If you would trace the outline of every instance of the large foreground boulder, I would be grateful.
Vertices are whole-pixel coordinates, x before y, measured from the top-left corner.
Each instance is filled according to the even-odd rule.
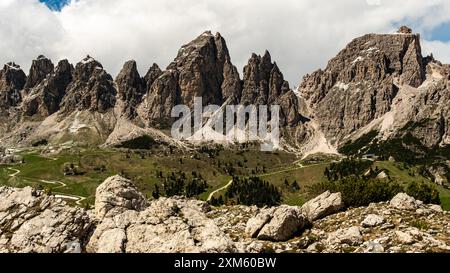
[[[180,198],[160,198],[159,200],[152,202],[146,210],[140,212],[133,210],[129,210],[109,218],[104,218],[95,231],[87,247],[87,252],[114,253],[224,253],[237,251],[231,239],[221,231],[214,221],[206,217],[208,207],[205,202]]]
[[[344,204],[342,200],[342,196],[341,193],[332,193],[328,191],[311,200],[304,204],[301,209],[303,214],[307,217],[310,222],[314,221],[338,212],[344,208]]]
[[[59,253],[64,252],[76,245],[79,251],[84,247],[92,228],[92,222],[86,211],[77,207],[70,207],[64,202],[52,196],[48,196],[29,187],[21,189],[16,189],[5,187],[0,187],[0,252],[45,253]]]
[[[390,202],[390,206],[397,209],[404,210],[414,210],[420,207],[423,203],[404,193],[398,193]]]
[[[299,207],[286,206],[284,205],[276,208],[263,209],[254,217],[248,220],[246,227],[246,234],[251,237],[256,237],[260,240],[271,241],[286,241],[292,238],[297,233],[306,227],[310,223],[307,219],[301,212]]]
[[[133,185],[131,181],[120,176],[116,175],[105,180],[96,190],[95,211],[97,218],[101,220],[106,217],[111,217],[126,211],[131,210],[142,211],[148,206],[148,202],[144,195]]]

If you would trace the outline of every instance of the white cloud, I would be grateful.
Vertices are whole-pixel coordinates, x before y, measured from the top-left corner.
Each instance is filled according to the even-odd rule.
[[[434,41],[424,41],[422,44],[422,51],[428,55],[432,53],[436,59],[444,63],[450,64],[450,42]]]
[[[226,38],[233,61],[241,71],[252,52],[261,53],[267,48],[293,86],[297,85],[301,76],[322,66],[353,38],[370,32],[393,32],[397,22],[409,22],[415,25],[415,31],[424,33],[443,22],[450,20],[450,0],[389,0],[344,0],[340,1],[310,0],[286,0],[282,1],[260,0],[132,0],[80,0],[58,13],[52,12],[36,0],[0,0],[0,62],[15,61],[28,70],[31,60],[41,53],[55,60],[66,58],[75,63],[88,54],[99,60],[115,76],[125,61],[132,58],[137,60],[142,75],[154,61],[164,68],[175,56],[179,48],[205,30],[219,31]],[[436,42],[424,42],[426,50],[433,51],[436,58],[448,61],[450,52],[448,44]]]

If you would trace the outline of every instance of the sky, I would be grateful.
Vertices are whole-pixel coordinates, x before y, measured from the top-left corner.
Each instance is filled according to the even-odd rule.
[[[277,0],[82,0],[66,0],[67,4],[59,11],[58,0],[0,0],[0,63],[13,61],[21,65],[27,74],[33,59],[42,54],[52,59],[54,63],[66,58],[74,64],[89,54],[96,58],[114,76],[119,72],[125,61],[132,59],[137,61],[140,73],[144,74],[154,62],[165,68],[176,56],[179,48],[206,30],[220,32],[227,42],[232,60],[241,72],[253,52],[261,54],[268,49],[292,87],[298,85],[303,75],[325,67],[328,60],[333,57],[353,39],[367,33],[393,33],[403,24],[411,26],[413,31],[421,34],[424,54],[434,53],[435,58],[445,63],[450,63],[450,0]],[[50,8],[40,1],[50,1]]]

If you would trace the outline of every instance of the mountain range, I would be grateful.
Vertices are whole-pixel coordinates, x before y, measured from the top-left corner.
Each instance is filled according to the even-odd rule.
[[[127,61],[115,79],[103,67],[101,63],[89,56],[74,65],[65,60],[54,63],[43,55],[32,62],[28,75],[14,62],[6,63],[0,73],[0,140],[3,146],[18,147],[46,143],[56,146],[71,141],[74,145],[113,146],[147,135],[157,142],[183,147],[193,144],[172,139],[167,132],[174,121],[170,114],[174,105],[183,104],[192,108],[194,97],[202,97],[204,105],[214,104],[222,106],[232,104],[281,105],[281,149],[305,156],[316,152],[354,154],[375,153],[379,155],[401,157],[406,149],[414,159],[448,158],[450,139],[450,65],[442,64],[431,56],[422,56],[419,34],[414,34],[408,27],[402,27],[396,34],[370,34],[354,39],[330,61],[325,69],[320,69],[304,77],[296,90],[292,89],[268,51],[261,55],[252,54],[243,70],[243,79],[233,63],[224,38],[218,33],[205,32],[180,49],[175,59],[164,70],[154,63],[145,75],[140,75],[135,60]],[[213,134],[203,133],[204,142],[217,142]]]

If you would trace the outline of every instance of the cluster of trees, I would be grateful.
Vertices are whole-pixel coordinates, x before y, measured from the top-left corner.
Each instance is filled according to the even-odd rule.
[[[387,201],[393,198],[397,194],[403,191],[403,188],[397,183],[393,181],[373,179],[373,178],[368,179],[351,175],[343,178],[337,181],[328,181],[317,184],[312,187],[314,193],[319,194],[328,190],[332,192],[341,192],[343,201],[346,207],[353,207],[366,206],[372,203]]]
[[[66,176],[80,176],[85,174],[85,171],[79,166],[74,163],[68,162],[63,165],[63,174]]]
[[[223,149],[223,145],[216,145],[212,146],[202,146],[198,151],[201,153],[208,155],[209,158],[216,158],[224,148]]]
[[[149,150],[153,148],[154,147],[159,145],[159,143],[149,136],[148,135],[144,135],[124,142],[119,145],[118,148],[124,148],[134,150],[140,149],[145,150]]]
[[[433,186],[423,182],[413,182],[404,187],[396,181],[389,179],[375,179],[380,170],[377,169],[373,170],[371,166],[373,162],[358,160],[343,160],[342,162],[332,164],[325,171],[325,175],[329,180],[315,185],[311,189],[313,193],[318,194],[328,190],[334,192],[341,192],[344,204],[348,207],[366,206],[372,203],[387,201],[391,199],[397,194],[401,192],[405,192],[411,196],[426,203],[440,204],[439,193]]]
[[[259,207],[279,205],[281,201],[282,197],[281,191],[275,186],[265,181],[258,177],[242,178],[238,178],[233,178],[233,182],[225,194],[225,198],[224,202],[228,204],[232,203],[235,204],[240,204],[249,206],[254,205]]]
[[[203,178],[200,174],[198,174],[194,170],[189,178],[185,173],[181,171],[177,173],[172,172],[169,176],[164,177],[163,173],[158,171],[157,176],[162,182],[162,187],[155,185],[153,190],[152,195],[155,199],[159,198],[161,196],[165,196],[169,197],[174,196],[179,196],[194,197],[199,195],[205,192],[209,188],[209,184]]]
[[[289,190],[287,191],[295,192],[299,190],[300,190],[300,186],[296,180],[292,182],[292,184],[286,179],[285,178],[284,183],[285,187]]]
[[[371,167],[373,163],[372,161],[355,159],[343,159],[341,162],[333,163],[325,169],[324,174],[328,180],[332,181],[336,181],[344,178],[348,176],[353,175],[360,177],[367,171],[369,167]]]
[[[411,182],[406,188],[406,193],[411,196],[418,200],[420,200],[424,202],[424,203],[439,204],[441,203],[439,193],[439,191],[435,188],[429,185],[424,182]]]

